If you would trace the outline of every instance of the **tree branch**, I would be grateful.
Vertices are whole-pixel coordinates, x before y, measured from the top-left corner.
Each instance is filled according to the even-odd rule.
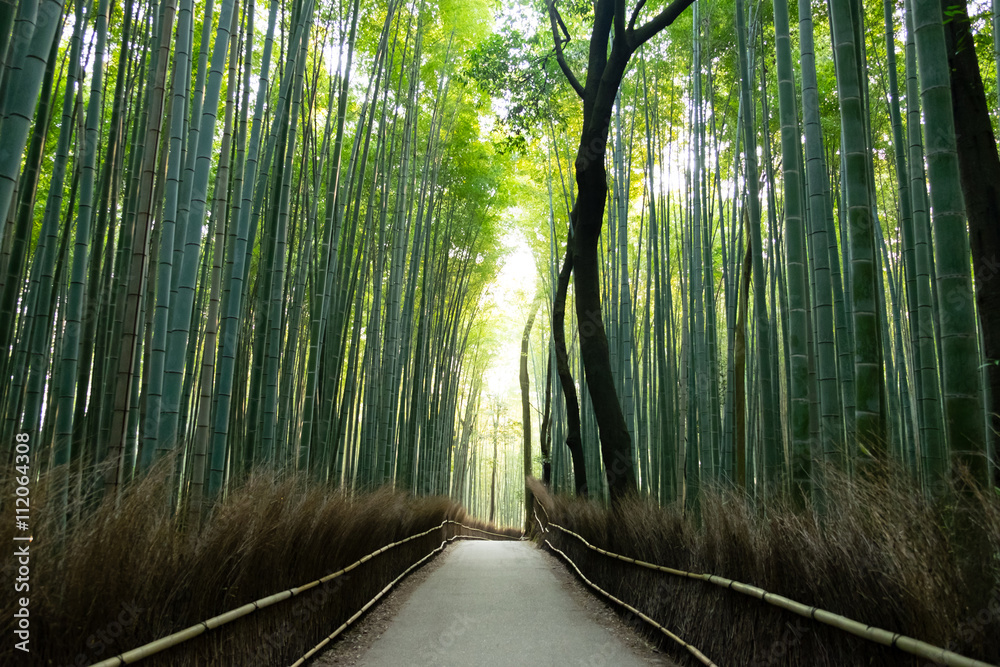
[[[584,97],[584,89],[577,78],[570,69],[565,59],[562,46],[570,41],[570,36],[555,6],[554,0],[547,0],[548,10],[555,48],[557,61],[561,69],[572,87],[577,93],[582,100]],[[560,37],[560,27],[563,34],[566,38]]]
[[[629,31],[627,35],[629,47],[633,52],[656,34],[673,23],[683,11],[693,4],[695,0],[675,0],[655,17],[642,26]],[[641,1],[635,11],[636,15],[643,4]],[[632,16],[634,21],[638,16]]]
[[[625,0],[615,0],[614,31],[615,29],[615,41],[624,44],[626,43]]]
[[[593,120],[595,103],[600,96],[600,90],[604,85],[609,56],[608,51],[614,21],[616,0],[594,0],[594,24],[589,45],[586,83],[585,87],[586,95],[584,99],[584,128],[588,128]],[[623,53],[628,53],[627,43],[622,42],[619,47],[612,48],[612,55],[617,50]],[[606,123],[606,119],[598,122]]]
[[[646,3],[646,0],[639,0],[635,8],[632,13],[631,17],[628,23],[627,30],[629,33],[633,32],[635,23],[638,18],[639,13]]]

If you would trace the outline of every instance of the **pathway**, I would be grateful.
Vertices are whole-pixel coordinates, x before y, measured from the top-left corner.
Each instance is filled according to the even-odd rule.
[[[385,632],[372,646],[359,664],[368,667],[427,666],[439,667],[462,666],[597,666],[637,667],[655,664],[635,655],[621,640],[600,624],[577,602],[553,571],[549,560],[532,545],[524,542],[488,541],[462,541],[450,546],[444,555],[445,562],[414,591]]]

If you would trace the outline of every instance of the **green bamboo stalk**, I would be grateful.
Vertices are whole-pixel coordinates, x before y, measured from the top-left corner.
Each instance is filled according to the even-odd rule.
[[[40,89],[44,78],[52,43],[57,37],[65,4],[59,0],[46,0],[37,8],[37,15],[26,10],[15,26],[15,39],[11,42],[12,56],[8,62],[11,69],[4,77],[4,82],[7,87],[3,105],[3,121],[0,126],[0,219],[6,221],[13,201],[23,153],[26,144]],[[29,2],[26,7],[35,5]]]
[[[39,432],[45,420],[41,410],[45,384],[53,309],[54,276],[56,269],[59,227],[64,191],[64,183],[74,126],[77,67],[69,67],[65,84],[60,127],[45,208],[32,270],[35,277],[29,285],[26,297],[26,306],[31,322],[26,331],[28,350],[28,374],[24,406],[19,424],[23,430]],[[82,19],[82,3],[78,3],[76,8],[77,18],[70,44],[69,62],[76,63],[81,59],[84,23]]]
[[[383,482],[392,482],[397,458],[400,415],[400,382],[403,370],[401,331],[403,324],[403,282],[405,270],[406,248],[410,238],[415,189],[409,185],[416,174],[410,162],[414,156],[416,128],[418,120],[417,89],[424,31],[422,21],[416,31],[414,49],[407,77],[406,108],[402,132],[401,161],[398,173],[395,207],[393,214],[393,248],[389,279],[390,291],[387,306],[388,331],[383,352],[388,369],[387,380],[383,387],[382,403],[383,407],[382,421],[383,443],[381,478]],[[471,415],[467,415],[461,448],[464,452],[471,432]],[[401,65],[399,83],[401,89],[406,68]],[[464,466],[467,459],[463,453],[462,460]],[[479,391],[477,382],[475,392]]]
[[[761,375],[760,398],[763,414],[763,487],[767,493],[776,488],[782,464],[780,425],[775,418],[775,407],[777,403],[777,393],[772,380],[772,365],[770,345],[770,325],[767,313],[761,230],[760,202],[755,130],[752,121],[751,91],[753,80],[747,57],[746,25],[743,0],[736,0],[736,15],[739,50],[741,90],[741,102],[744,112],[742,132],[746,167],[747,207],[749,215],[749,238],[753,267],[754,295],[754,315],[756,323],[756,344],[758,362]]]
[[[143,337],[144,300],[148,286],[147,274],[152,274],[150,261],[151,211],[154,198],[154,174],[163,172],[156,168],[161,128],[170,39],[176,3],[166,2],[161,6],[152,29],[154,37],[150,50],[152,54],[147,75],[146,102],[135,131],[141,139],[133,153],[135,169],[133,180],[133,198],[127,207],[123,225],[126,229],[121,244],[123,254],[121,276],[121,326],[116,325],[121,347],[113,372],[109,368],[109,391],[113,393],[108,440],[108,471],[105,476],[105,492],[114,495],[117,500],[121,482],[129,475],[133,453],[128,445],[132,432],[130,421],[138,416],[139,374],[135,371],[142,366],[140,353]],[[143,375],[143,385],[149,376]]]
[[[983,483],[987,481],[986,439],[981,427],[983,423],[983,401],[979,372],[980,365],[974,297],[969,260],[969,245],[955,144],[955,130],[951,104],[950,76],[939,0],[912,0],[913,23],[924,117],[924,132],[927,149],[928,181],[934,231],[934,250],[938,293],[948,296],[940,301],[944,425],[953,468],[966,467],[974,480]],[[931,486],[937,492],[943,479],[944,465],[929,460]]]
[[[267,460],[277,460],[279,443],[275,439],[275,426],[277,421],[279,366],[282,333],[284,321],[282,304],[286,273],[287,233],[293,160],[296,146],[298,117],[300,111],[306,50],[313,21],[314,1],[306,0],[299,15],[296,29],[299,41],[290,46],[296,50],[288,64],[293,82],[286,116],[278,115],[275,122],[284,123],[287,128],[284,150],[284,164],[278,193],[274,235],[274,262],[272,266],[269,298],[266,364],[264,376],[264,404],[261,412],[263,423],[261,442]]]
[[[716,205],[712,197],[711,178],[706,165],[706,177],[703,188],[703,197],[708,200],[705,207],[709,224],[704,227],[704,258],[706,315],[707,343],[709,378],[708,384],[710,449],[714,471],[711,480],[716,481],[723,477],[722,454],[722,439],[723,435],[722,416],[723,408],[720,395],[717,307],[714,249],[714,233],[711,222]],[[714,149],[716,188],[719,194],[718,211],[718,222],[722,244],[723,271],[725,271],[726,256],[724,246],[724,218],[721,193],[721,170],[717,130],[713,71],[710,58],[706,66],[706,83],[711,114],[711,121]],[[707,148],[707,141],[703,137],[702,144]],[[702,134],[706,131],[703,120]]]
[[[190,58],[193,0],[181,0],[178,16],[178,36],[175,48],[171,108],[171,120],[164,207],[159,238],[159,253],[152,344],[150,351],[150,374],[146,393],[146,408],[139,462],[142,469],[148,469],[153,460],[169,452],[173,443],[160,441],[162,404],[172,401],[171,394],[164,395],[165,370],[171,308],[171,286],[174,263],[175,230],[178,213],[180,182],[183,159],[183,132],[190,90],[187,70]]]
[[[11,33],[15,20],[18,6],[23,3],[15,3],[14,0],[3,0],[0,3],[0,81],[2,81],[3,72],[7,61],[8,50],[11,40]]]
[[[848,3],[830,2],[830,9],[842,123],[842,152],[845,165],[844,190],[851,251],[851,298],[854,326],[855,364],[856,433],[859,445],[879,458],[884,455],[887,442],[883,365],[878,309],[877,277],[874,247],[874,219],[870,200],[869,159],[865,105],[862,83],[859,79],[860,47],[856,40],[855,17]]]
[[[916,333],[919,357],[917,392],[918,410],[920,417],[920,446],[921,464],[925,483],[931,481],[926,474],[935,469],[934,477],[940,478],[947,453],[940,396],[940,370],[936,330],[937,314],[937,297],[933,275],[933,264],[921,124],[920,100],[916,62],[916,50],[912,26],[913,12],[907,8],[905,15],[907,27],[906,58],[907,84],[907,138],[909,158],[908,162],[914,233],[916,280],[917,318],[910,324]]]
[[[77,217],[71,278],[64,317],[65,329],[57,382],[57,410],[55,422],[55,438],[52,464],[56,470],[55,497],[57,529],[61,536],[66,527],[68,494],[68,465],[72,452],[71,442],[73,427],[75,394],[78,389],[76,382],[81,342],[82,320],[86,294],[86,275],[93,214],[94,188],[99,140],[98,134],[103,102],[103,68],[95,66],[91,81],[91,90],[87,108],[85,136],[81,170],[80,201]],[[101,0],[93,23],[96,35],[95,62],[102,62],[107,40],[109,0]]]
[[[261,142],[261,133],[271,60],[278,5],[277,0],[272,0],[270,7],[259,78],[250,138],[240,202],[239,218],[236,222],[236,236],[232,254],[232,267],[227,296],[223,302],[223,316],[220,328],[219,368],[216,383],[216,403],[208,494],[214,498],[222,490],[226,461],[229,451],[227,447],[234,390],[238,333],[237,328],[243,305],[246,272],[253,239],[249,234],[254,188],[256,182]],[[252,52],[252,13],[248,12],[246,53]]]
[[[827,182],[819,104],[818,86],[815,63],[812,12],[809,0],[799,0],[799,46],[802,77],[802,99],[805,141],[808,225],[809,229],[812,274],[814,279],[814,312],[821,411],[821,441],[825,460],[843,469],[846,464],[844,449],[844,428],[838,382],[837,349],[830,250],[831,244],[836,244],[835,235],[827,235],[827,218],[833,214],[827,205],[825,186]]]
[[[910,335],[909,342],[911,351],[914,382],[914,398],[918,400],[922,394],[921,381],[921,351],[918,340],[918,298],[915,235],[913,216],[913,204],[910,192],[909,169],[907,163],[907,147],[904,143],[899,97],[899,88],[896,61],[892,3],[886,0],[883,5],[889,78],[890,104],[889,109],[892,126],[895,166],[899,197],[899,220],[903,249],[903,268],[906,290],[906,304]],[[905,378],[905,372],[900,376]]]
[[[49,127],[54,92],[55,66],[58,59],[59,39],[53,39],[43,77],[31,139],[25,154],[14,217],[9,223],[13,228],[12,233],[3,235],[3,255],[0,266],[4,267],[4,273],[0,278],[0,349],[9,350],[15,331],[15,321],[23,327],[26,321],[16,315],[15,304],[22,292],[33,225],[34,204],[39,183],[44,148]],[[0,377],[10,377],[12,358],[8,354],[0,357]],[[9,385],[0,390],[0,402],[6,399],[10,389]],[[12,442],[12,434],[7,434],[7,442]]]
[[[774,18],[781,135],[781,148],[784,183],[785,230],[785,258],[788,276],[790,355],[787,361],[790,368],[791,384],[789,388],[791,396],[791,479],[794,503],[808,504],[811,493],[811,480],[810,393],[809,370],[811,350],[806,337],[809,329],[808,296],[808,268],[805,247],[805,221],[803,195],[803,176],[800,153],[801,133],[799,127],[791,51],[787,0],[774,0]]]
[[[211,284],[205,336],[203,345],[200,387],[190,500],[190,511],[197,521],[201,514],[207,475],[209,452],[212,434],[211,414],[212,410],[212,390],[215,378],[215,368],[218,345],[217,337],[221,296],[222,268],[225,252],[226,227],[228,220],[225,209],[229,198],[229,176],[232,148],[232,129],[236,91],[239,86],[237,66],[239,40],[231,34],[230,44],[227,92],[223,136],[217,182],[215,188],[212,218],[215,225],[215,236],[212,252]],[[238,14],[233,11],[230,28],[231,32],[236,31]]]
[[[691,224],[690,233],[691,251],[688,255],[691,263],[689,293],[690,309],[693,320],[691,358],[695,410],[692,415],[689,431],[692,437],[687,450],[690,494],[687,500],[693,508],[697,506],[697,491],[700,482],[710,483],[715,477],[712,443],[710,436],[709,364],[707,337],[715,334],[705,329],[707,303],[705,298],[706,266],[705,229],[709,223],[703,206],[702,189],[706,179],[704,167],[704,138],[701,48],[702,20],[699,13],[699,4],[695,3],[692,9],[693,43],[692,51],[693,81],[691,148],[692,173],[689,193]]]
[[[104,263],[102,279],[107,309],[104,321],[112,324],[98,331],[95,316],[92,325],[97,336],[93,385],[100,398],[94,400],[94,418],[90,420],[87,438],[97,444],[94,463],[99,464],[106,460],[110,437],[110,428],[114,402],[114,383],[111,379],[122,351],[119,345],[121,333],[120,305],[126,298],[127,283],[123,279],[126,274],[125,263],[130,257],[132,228],[128,223],[132,218],[136,178],[130,178],[125,184],[123,212],[116,240],[114,232],[108,235],[108,255]],[[120,35],[118,60],[109,137],[109,155],[104,164],[99,211],[99,228],[105,228],[104,218],[109,218],[112,228],[119,219],[119,203],[126,166],[130,174],[137,175],[135,158],[125,159],[138,140],[138,132],[143,125],[142,115],[145,111],[144,81],[140,80],[130,102],[125,91],[126,78],[138,76],[147,61],[146,47],[138,50],[129,47],[133,44],[142,44],[148,33],[134,34],[134,7],[127,7]],[[133,122],[130,131],[126,127],[130,118]],[[151,17],[147,17],[145,28],[149,28]],[[134,107],[139,107],[139,114],[134,113]]]
[[[321,404],[322,353],[330,319],[334,277],[337,273],[337,250],[336,243],[340,235],[337,200],[348,98],[348,89],[352,68],[357,31],[359,0],[355,0],[350,15],[350,27],[346,45],[346,55],[342,48],[339,55],[347,63],[339,85],[339,93],[337,107],[337,128],[334,140],[334,151],[330,161],[330,173],[325,201],[326,208],[324,236],[320,260],[322,269],[320,276],[317,280],[318,292],[314,300],[320,304],[316,311],[319,316],[312,319],[311,324],[309,359],[307,363],[307,391],[304,407],[304,419],[299,464],[301,468],[318,470],[317,462],[322,458],[313,454],[313,440],[319,429],[319,420],[316,414]],[[328,451],[328,442],[321,445]]]
[[[193,310],[197,273],[201,260],[202,226],[205,218],[210,165],[215,152],[213,146],[223,72],[229,47],[234,0],[223,0],[212,58],[212,63],[197,135],[198,139],[195,159],[195,171],[191,185],[191,207],[187,217],[182,258],[179,268],[176,296],[170,300],[170,328],[167,341],[163,385],[163,403],[157,441],[161,452],[172,450],[180,444],[179,439],[183,432],[178,424],[181,407],[182,386],[185,373],[185,362]],[[205,21],[209,22],[210,10],[206,9]]]

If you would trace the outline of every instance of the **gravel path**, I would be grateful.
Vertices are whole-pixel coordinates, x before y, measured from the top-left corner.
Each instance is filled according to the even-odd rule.
[[[653,665],[671,667],[675,664],[624,625],[604,603],[594,598],[555,558],[527,542],[469,541],[452,544],[443,555],[404,582],[402,586],[314,663],[318,667],[481,666],[566,665],[635,667]]]

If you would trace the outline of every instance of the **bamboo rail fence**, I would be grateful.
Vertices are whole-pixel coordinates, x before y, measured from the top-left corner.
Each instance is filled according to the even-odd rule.
[[[705,573],[695,573],[646,562],[611,552],[591,544],[582,536],[549,520],[547,525],[577,539],[588,548],[607,557],[648,569],[684,578],[699,580],[758,599],[766,603],[844,631],[872,642],[896,648],[915,656],[953,667],[998,667],[988,663],[966,657],[951,651],[908,636],[878,628],[814,606],[807,605],[752,585]],[[543,526],[543,532],[549,532]]]
[[[259,610],[289,599],[322,584],[341,576],[391,549],[408,542],[426,536],[451,524],[467,529],[513,540],[510,536],[471,527],[449,519],[434,527],[382,547],[343,568],[314,581],[266,597],[231,610],[149,643],[97,663],[92,667],[117,667],[128,664],[132,664]],[[299,664],[334,637],[355,620],[407,574],[444,548],[445,544],[459,537],[470,537],[457,535],[443,541],[439,547],[433,550],[395,579],[319,646],[294,664]]]

